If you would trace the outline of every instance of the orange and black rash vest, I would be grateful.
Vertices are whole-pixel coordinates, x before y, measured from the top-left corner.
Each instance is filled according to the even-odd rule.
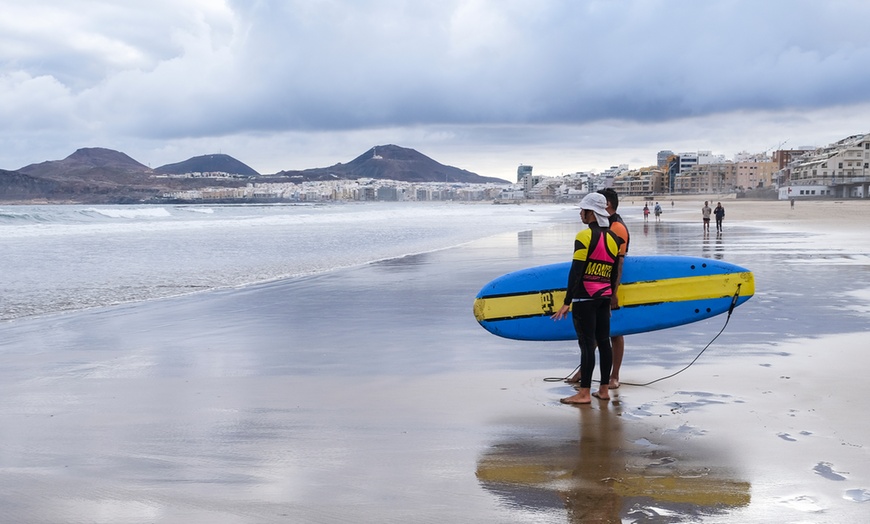
[[[573,259],[568,278],[567,291],[564,304],[568,305],[575,300],[586,300],[596,298],[609,298],[616,283],[617,273],[615,269],[623,241],[607,228],[602,228],[595,222],[589,224],[588,228],[579,232],[575,238]]]

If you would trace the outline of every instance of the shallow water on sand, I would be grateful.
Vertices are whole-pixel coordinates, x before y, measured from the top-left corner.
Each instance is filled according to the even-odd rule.
[[[849,338],[834,338],[831,333],[865,331],[866,301],[845,292],[869,288],[867,267],[856,254],[815,244],[807,234],[777,235],[749,227],[731,227],[721,236],[706,237],[692,225],[630,222],[633,253],[711,256],[754,270],[758,295],[735,311],[724,332],[688,371],[648,387],[622,386],[612,401],[577,409],[557,403],[571,388],[542,378],[567,374],[578,361],[576,343],[521,343],[493,337],[477,326],[471,314],[472,297],[486,281],[514,269],[567,259],[577,224],[492,236],[460,247],[253,286],[0,324],[0,502],[9,521],[24,522],[589,522],[755,522],[772,521],[855,522],[866,514],[870,475],[866,438],[858,416],[865,393],[822,393],[838,374],[859,389],[863,355]],[[623,381],[643,383],[680,370],[710,342],[726,322],[722,316],[680,328],[628,337]],[[831,366],[831,348],[855,370]]]

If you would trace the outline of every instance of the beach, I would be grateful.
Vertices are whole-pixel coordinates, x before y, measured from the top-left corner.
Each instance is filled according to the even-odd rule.
[[[388,522],[861,522],[870,510],[870,443],[863,411],[870,389],[863,375],[870,361],[863,344],[870,307],[870,237],[865,230],[870,201],[765,201],[721,200],[726,209],[723,234],[702,233],[700,209],[705,197],[664,200],[662,222],[642,221],[639,201],[620,206],[632,236],[630,254],[677,254],[720,259],[746,267],[756,274],[756,295],[732,314],[672,329],[627,336],[621,386],[610,401],[579,407],[561,405],[558,399],[573,393],[567,383],[544,380],[567,376],[579,360],[577,343],[512,341],[492,336],[477,325],[471,312],[474,296],[487,281],[515,269],[568,260],[579,221],[537,222],[522,231],[496,234],[451,247],[254,284],[0,322],[0,500],[6,521],[24,523],[85,522],[137,523]]]

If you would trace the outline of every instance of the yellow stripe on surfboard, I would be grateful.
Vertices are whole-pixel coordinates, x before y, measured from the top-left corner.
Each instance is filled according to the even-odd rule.
[[[754,292],[754,278],[751,272],[736,273],[666,279],[623,284],[618,288],[619,304],[624,307],[732,297],[740,284],[739,296],[752,296]],[[479,298],[474,301],[474,315],[479,322],[491,320],[534,316],[538,315],[551,314],[562,305],[566,293],[565,289],[564,290],[540,291],[499,297]]]

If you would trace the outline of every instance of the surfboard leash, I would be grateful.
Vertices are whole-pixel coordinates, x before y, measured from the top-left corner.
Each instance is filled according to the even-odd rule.
[[[581,365],[577,365],[571,373],[564,377],[545,377],[542,381],[549,382],[567,382],[571,378],[576,375],[576,374],[580,369]]]
[[[707,344],[690,363],[683,368],[676,372],[643,384],[637,384],[626,382],[621,383],[623,384],[644,387],[673,377],[683,372],[693,365],[701,356],[718,338],[724,331],[730,321],[731,315],[736,306],[738,301],[741,284],[737,283],[737,288],[732,298],[727,314],[725,323],[717,334]]]
[[[720,330],[707,344],[690,363],[678,371],[669,375],[642,384],[627,382],[621,382],[622,385],[627,385],[640,387],[644,387],[673,377],[683,372],[693,365],[701,356],[718,338],[724,331],[728,324],[734,309],[737,305],[741,284],[737,283],[737,288],[732,298],[727,314],[725,323]],[[580,368],[579,364],[568,376],[560,378],[556,377],[550,377],[544,378],[544,382],[557,382],[566,381],[575,375]]]

